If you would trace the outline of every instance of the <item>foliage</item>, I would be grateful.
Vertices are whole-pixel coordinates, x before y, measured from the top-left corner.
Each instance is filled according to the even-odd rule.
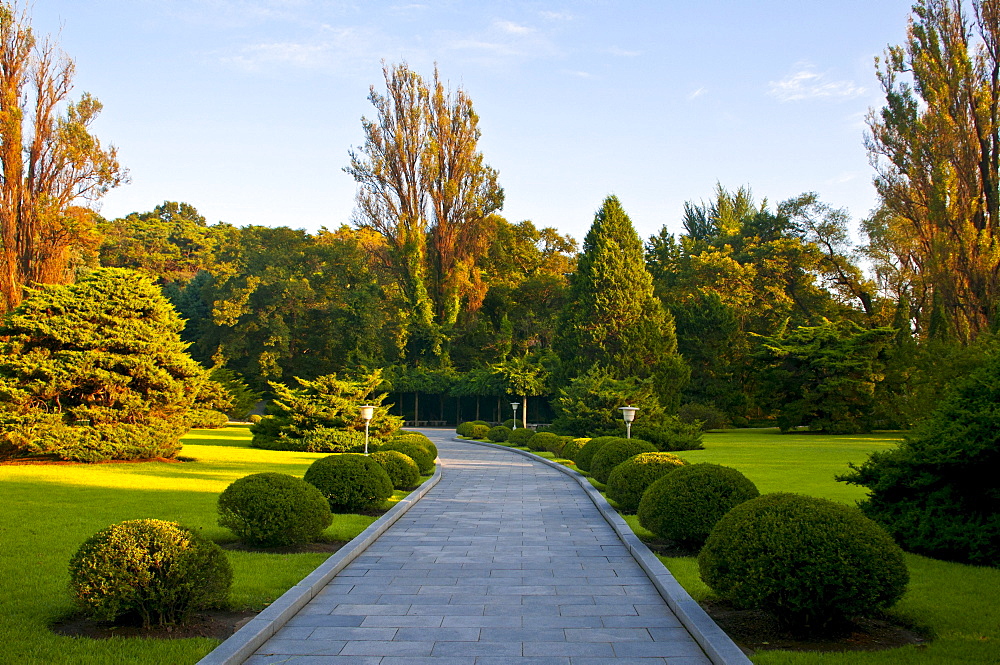
[[[537,452],[544,451],[549,451],[558,454],[561,450],[562,437],[556,434],[549,432],[538,432],[533,434],[528,440],[526,445],[532,450]]]
[[[825,499],[785,493],[763,495],[735,507],[717,523],[697,559],[702,578],[718,594],[740,607],[767,609],[785,624],[800,629],[823,629],[846,618],[875,615],[896,603],[903,595],[909,580],[909,574],[900,548],[882,528],[853,508]]]
[[[533,430],[526,428],[519,428],[512,431],[507,441],[514,446],[525,446],[531,438],[537,434]]]
[[[849,320],[833,322],[827,320],[816,326],[803,326],[761,339],[761,347],[756,356],[763,367],[760,377],[763,400],[778,412],[777,423],[783,432],[798,426],[807,426],[812,430],[846,434],[872,430],[875,388],[882,377],[882,351],[896,333],[889,327],[865,328]]]
[[[982,366],[956,382],[935,411],[913,431],[897,449],[875,453],[861,465],[850,464],[853,471],[838,479],[868,488],[871,495],[859,505],[867,515],[881,524],[907,549],[936,557],[985,565],[1000,566],[1000,493],[994,472],[1000,462],[1000,354],[994,353]]]
[[[876,69],[886,101],[882,109],[869,112],[866,145],[877,175],[874,181],[884,209],[867,229],[876,270],[894,295],[910,300],[916,332],[921,337],[953,337],[965,343],[996,326],[1000,296],[1000,79],[1000,4],[993,0],[974,0],[971,21],[960,0],[920,0],[914,4],[905,44],[887,48],[884,58],[876,59]]]
[[[432,460],[438,458],[438,450],[436,446],[427,436],[420,432],[406,431],[404,430],[394,436],[391,440],[393,442],[399,442],[413,444],[425,449],[432,455]]]
[[[279,433],[274,437],[258,437],[255,431],[255,437],[252,443],[254,447],[270,450],[283,450],[307,452],[331,453],[356,452],[364,449],[365,437],[363,433],[351,430],[344,430],[325,427],[317,427],[306,432],[300,437],[283,436]],[[252,427],[260,431],[266,431],[273,426],[274,422],[266,417]],[[377,447],[379,440],[370,441],[371,447]]]
[[[471,99],[461,87],[452,95],[435,71],[431,85],[405,64],[383,67],[387,94],[381,95],[372,88],[369,99],[378,113],[375,120],[362,119],[366,142],[357,152],[350,151],[351,165],[345,169],[358,182],[357,223],[380,234],[385,242],[379,251],[396,280],[403,310],[408,314],[405,333],[408,359],[438,359],[446,354],[445,330],[455,325],[463,301],[481,302],[485,289],[478,266],[489,245],[490,215],[503,206],[503,191],[497,182],[497,172],[486,164],[477,146],[481,133]]]
[[[677,408],[680,390],[689,377],[689,369],[677,351],[674,321],[653,292],[653,283],[644,261],[642,243],[617,197],[609,196],[604,200],[584,241],[577,268],[570,281],[570,290],[553,346],[561,358],[564,381],[585,374],[593,368],[601,368],[609,378],[651,380],[655,396],[662,407],[672,410]]]
[[[644,491],[654,482],[676,468],[685,464],[683,460],[671,453],[657,452],[644,452],[631,457],[614,467],[608,477],[606,484],[607,496],[615,502],[619,510],[625,513],[636,513]]]
[[[271,383],[275,396],[269,407],[269,414],[251,428],[254,435],[254,447],[289,450],[325,450],[323,441],[330,440],[333,432],[345,432],[350,440],[354,440],[365,432],[365,422],[361,417],[359,405],[370,404],[376,406],[369,426],[370,435],[376,438],[384,438],[396,432],[402,423],[400,417],[389,415],[389,407],[382,404],[387,394],[373,394],[381,381],[379,369],[353,380],[340,378],[335,374],[321,376],[314,380],[298,379],[299,388],[292,388],[279,384]],[[341,445],[343,441],[335,440],[336,445]]]
[[[4,319],[0,333],[0,453],[23,455],[53,455],[60,459],[84,461],[173,457],[180,448],[179,438],[186,430],[188,413],[208,376],[186,353],[178,333],[183,324],[157,288],[147,279],[124,269],[99,269],[71,286],[48,286],[34,293]]]
[[[215,429],[225,427],[229,420],[229,416],[223,412],[207,409],[197,409],[191,409],[188,413],[188,421],[191,428],[206,428]]]
[[[469,421],[461,423],[456,427],[456,435],[469,437],[472,432],[472,428],[476,425],[490,427],[490,423],[480,420],[475,421]]]
[[[571,460],[575,460],[575,457],[583,447],[591,439],[587,438],[572,438],[571,440],[565,443],[560,454],[564,458]]]
[[[641,525],[657,535],[686,547],[700,548],[718,521],[732,508],[759,495],[757,487],[739,471],[733,468],[707,463],[698,463],[679,467],[652,483],[642,496],[637,513]]]
[[[639,408],[637,423],[646,420],[660,420],[664,414],[657,398],[652,379],[639,380],[634,378],[616,379],[607,371],[597,366],[570,381],[568,385],[559,389],[558,394],[552,403],[556,416],[553,422],[553,428],[560,432],[577,436],[588,436],[617,434],[623,425],[620,407],[630,405]]]
[[[630,458],[641,453],[657,452],[657,448],[653,443],[636,438],[611,442],[603,446],[593,455],[590,465],[590,473],[598,482],[606,483],[613,470],[620,464]]]
[[[317,488],[303,480],[287,474],[266,472],[246,476],[231,483],[220,495],[218,501],[219,524],[235,533],[245,544],[266,547],[293,546],[315,541],[333,520],[327,500]]]
[[[414,441],[394,440],[380,446],[379,451],[385,451],[394,450],[402,453],[408,456],[415,461],[421,474],[426,474],[434,472],[436,455],[426,446]]]
[[[27,12],[16,0],[4,0],[0,5],[0,93],[3,102],[0,123],[0,202],[0,311],[0,315],[18,306],[28,289],[40,284],[67,283],[73,279],[74,257],[92,250],[96,242],[93,210],[80,206],[81,202],[96,202],[110,189],[128,181],[127,172],[119,165],[115,147],[104,148],[90,129],[103,107],[98,100],[85,92],[76,102],[67,99],[73,87],[74,63],[51,38],[36,40]]]
[[[220,409],[226,413],[231,419],[239,421],[246,420],[263,396],[262,394],[250,388],[238,374],[225,368],[217,367],[210,372],[210,378],[222,385],[231,397],[231,403],[229,407]]]
[[[385,469],[395,489],[408,489],[417,485],[420,477],[420,471],[415,461],[407,455],[396,450],[383,450],[372,453],[369,457]]]
[[[70,560],[70,591],[77,603],[93,618],[100,621],[116,621],[130,615],[137,615],[147,627],[155,622],[161,625],[187,622],[194,611],[225,604],[232,579],[232,571],[225,554],[219,546],[177,523],[151,519],[125,521],[105,528],[83,543]]]
[[[681,406],[678,411],[677,417],[682,423],[689,424],[693,424],[700,423],[700,428],[705,431],[723,429],[727,426],[727,421],[726,414],[719,409],[711,405],[700,404],[696,403],[688,403]]]
[[[634,424],[632,428],[632,434],[636,437],[653,443],[659,450],[665,452],[674,451],[697,450],[702,448],[703,436],[702,426],[695,424],[684,423],[678,417],[670,416],[665,416],[657,420],[650,420],[644,419]]]
[[[393,484],[387,472],[376,462],[364,455],[349,453],[343,453],[321,458],[312,463],[302,479],[318,488],[328,501],[332,511],[338,513],[379,509],[393,493]]]
[[[504,442],[508,440],[512,432],[510,427],[503,425],[499,425],[491,428],[487,433],[487,437],[490,441],[499,443],[500,442]]]
[[[603,436],[589,439],[577,452],[573,459],[579,469],[588,473],[591,469],[592,460],[599,450],[609,443],[625,440],[620,437],[610,436]]]
[[[472,426],[469,436],[474,439],[481,440],[485,440],[491,427],[488,425],[481,425],[477,424]]]

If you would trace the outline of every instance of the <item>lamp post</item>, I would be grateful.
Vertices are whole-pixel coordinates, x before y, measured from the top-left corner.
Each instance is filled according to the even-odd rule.
[[[627,438],[630,439],[631,423],[634,421],[636,413],[639,409],[631,406],[619,407],[619,409],[622,413],[623,419],[626,425],[627,431]]]
[[[517,410],[521,403],[515,402],[511,402],[510,404],[514,412],[514,416],[513,429],[517,429]]]
[[[368,456],[369,427],[373,415],[374,409],[374,405],[364,405],[360,407],[360,415],[365,421],[365,443],[364,454]]]

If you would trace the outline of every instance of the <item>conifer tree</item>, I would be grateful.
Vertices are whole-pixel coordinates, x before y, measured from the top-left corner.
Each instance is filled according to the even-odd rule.
[[[669,410],[676,410],[680,388],[688,379],[689,369],[678,353],[673,318],[654,294],[652,278],[645,265],[642,243],[617,197],[608,196],[599,210],[585,239],[577,270],[571,279],[569,296],[561,320],[555,346],[562,360],[563,382],[597,367],[605,369],[612,378],[653,378],[660,403]]]

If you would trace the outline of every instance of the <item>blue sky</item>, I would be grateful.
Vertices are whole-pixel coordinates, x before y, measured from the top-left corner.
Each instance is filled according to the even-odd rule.
[[[349,222],[354,205],[354,180],[343,171],[349,149],[363,142],[360,117],[373,114],[367,96],[370,84],[382,88],[381,60],[407,63],[428,77],[437,62],[443,79],[468,91],[481,118],[481,149],[506,190],[505,216],[512,221],[527,219],[582,239],[605,195],[616,193],[644,239],[664,226],[678,232],[684,201],[709,199],[717,181],[730,189],[749,184],[757,198],[777,202],[806,191],[816,191],[824,202],[848,209],[855,219],[865,217],[876,203],[863,138],[866,110],[882,105],[872,60],[889,44],[902,43],[911,0],[769,0],[677,2],[545,1],[342,2],[331,0],[37,0],[32,11],[35,32],[54,34],[77,65],[76,92],[90,91],[106,105],[95,133],[116,145],[133,181],[106,196],[101,211],[108,218],[151,209],[164,200],[187,201],[214,223],[284,225],[311,230]]]

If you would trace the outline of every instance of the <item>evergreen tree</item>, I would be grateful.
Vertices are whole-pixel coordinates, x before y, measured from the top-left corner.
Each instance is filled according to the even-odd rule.
[[[604,368],[612,378],[653,379],[660,402],[669,411],[678,407],[679,392],[689,375],[689,369],[678,353],[673,319],[654,294],[652,278],[646,268],[641,241],[617,197],[609,196],[595,216],[594,222],[585,239],[577,270],[571,279],[569,295],[561,320],[555,347],[562,360],[564,382],[595,367]]]
[[[187,415],[207,379],[207,372],[189,357],[179,336],[183,323],[151,280],[127,269],[103,268],[72,285],[44,287],[23,301],[4,321],[0,333],[0,454],[27,455],[49,455],[64,459],[90,461],[174,456],[180,448],[179,438],[188,428]]]

